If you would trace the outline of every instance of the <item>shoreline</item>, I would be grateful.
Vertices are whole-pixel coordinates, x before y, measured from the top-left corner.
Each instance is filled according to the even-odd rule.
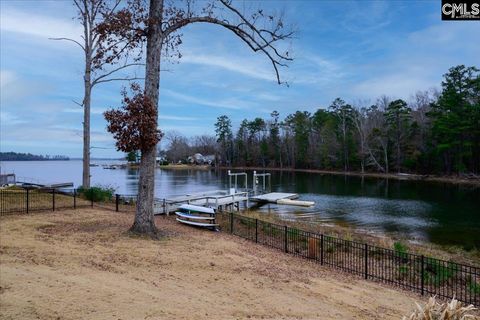
[[[285,225],[305,231],[329,236],[348,241],[353,241],[392,250],[395,250],[394,243],[400,243],[407,246],[407,252],[413,254],[429,256],[449,261],[453,260],[459,263],[476,266],[480,264],[480,250],[476,248],[470,250],[466,250],[460,245],[444,245],[425,240],[405,238],[398,234],[369,231],[365,229],[352,226],[343,225],[339,223],[323,224],[312,224],[308,222],[302,221],[283,220],[281,217],[274,213],[265,213],[250,209],[240,211],[240,215],[280,225]]]
[[[157,165],[156,168],[164,169],[169,170],[204,170],[215,169],[215,167],[213,167],[210,165],[198,165],[180,164],[171,164],[167,165]]]
[[[464,178],[457,176],[447,176],[427,175],[411,174],[403,173],[399,174],[391,173],[386,174],[384,173],[375,173],[367,172],[363,173],[354,171],[343,172],[345,171],[335,171],[315,169],[304,169],[284,168],[272,167],[274,168],[264,167],[250,167],[246,166],[232,167],[221,166],[216,168],[227,170],[257,170],[268,171],[291,172],[312,173],[332,175],[339,175],[370,178],[391,179],[407,181],[415,181],[434,182],[456,184],[460,184],[480,186],[480,178]]]

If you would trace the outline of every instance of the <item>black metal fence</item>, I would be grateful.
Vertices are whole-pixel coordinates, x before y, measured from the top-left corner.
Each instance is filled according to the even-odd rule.
[[[58,209],[74,208],[81,207],[93,206],[94,202],[79,196],[78,189],[65,189],[44,188],[40,189],[0,189],[0,215],[15,213],[27,213],[35,211],[48,210],[54,211]]]
[[[27,213],[35,211],[48,210],[54,211],[58,209],[76,208],[94,206],[119,212],[131,212],[135,210],[135,206],[137,199],[137,195],[133,194],[115,194],[113,198],[102,201],[93,201],[86,199],[78,189],[71,188],[65,189],[41,188],[39,189],[35,188],[27,189],[20,188],[16,189],[0,189],[0,215],[15,213]]]
[[[236,214],[217,214],[217,220],[222,230],[252,241],[275,248],[294,255],[313,260],[319,263],[370,279],[387,283],[423,294],[430,294],[449,299],[454,297],[463,302],[480,306],[480,268],[419,255],[384,248],[305,231],[295,228],[276,224]]]
[[[122,211],[134,211],[136,207],[136,205],[135,207],[137,201],[138,195],[134,194],[115,194],[115,211],[119,212]]]

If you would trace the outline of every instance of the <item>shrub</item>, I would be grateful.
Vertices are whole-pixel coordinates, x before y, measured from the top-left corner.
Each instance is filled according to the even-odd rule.
[[[471,319],[475,319],[473,313],[475,309],[473,305],[466,306],[459,302],[458,300],[454,299],[447,303],[438,303],[434,297],[430,297],[428,301],[423,307],[417,304],[417,309],[408,317],[404,316],[402,320],[454,320]]]
[[[425,274],[426,282],[433,285],[438,286],[451,278],[456,274],[458,270],[458,266],[450,261],[446,266],[443,262],[433,258],[426,258],[425,267]]]
[[[393,246],[395,251],[395,252],[400,253],[406,254],[408,252],[408,248],[404,243],[400,242],[395,242]]]
[[[394,246],[395,255],[400,258],[402,259],[406,259],[408,255],[407,256],[408,251],[408,247],[404,244],[401,242],[395,242],[393,248]]]
[[[112,199],[114,194],[115,190],[113,187],[105,186],[93,186],[95,187],[85,188],[81,187],[77,190],[81,194],[87,199],[91,201],[98,202],[104,202]]]

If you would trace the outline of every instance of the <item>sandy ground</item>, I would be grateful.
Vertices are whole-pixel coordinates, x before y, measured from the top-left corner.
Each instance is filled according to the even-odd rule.
[[[415,300],[421,300],[417,295],[353,277],[306,260],[281,253],[227,234],[199,230],[178,224],[171,219],[157,217],[157,224],[167,235],[161,240],[152,240],[131,236],[125,232],[132,221],[132,215],[96,209],[83,209],[25,215],[0,217],[0,319],[7,319],[289,319],[397,319],[413,310]]]

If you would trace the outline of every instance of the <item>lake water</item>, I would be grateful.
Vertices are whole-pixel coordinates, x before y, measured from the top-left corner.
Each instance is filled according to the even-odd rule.
[[[306,173],[272,172],[272,191],[294,192],[299,193],[301,199],[315,201],[315,207],[305,208],[271,205],[269,209],[286,220],[299,220],[311,223],[338,224],[351,226],[372,232],[392,234],[408,239],[414,239],[448,245],[461,245],[468,249],[475,247],[480,249],[480,188],[471,186],[415,181],[401,181],[389,179],[366,178]],[[205,170],[156,170],[156,196],[162,198],[168,196],[208,190],[226,189],[228,185],[228,178],[225,171]],[[77,187],[81,182],[82,161],[76,160],[67,161],[1,162],[2,173],[16,173],[18,177],[34,178],[42,182],[74,182]],[[115,187],[117,192],[123,194],[135,194],[137,190],[138,169],[121,169],[111,170],[103,169],[102,164],[111,164],[115,161],[93,161],[101,166],[91,168],[92,185],[106,185]],[[249,172],[249,187],[251,188],[252,176]],[[266,207],[260,210],[266,211]]]

